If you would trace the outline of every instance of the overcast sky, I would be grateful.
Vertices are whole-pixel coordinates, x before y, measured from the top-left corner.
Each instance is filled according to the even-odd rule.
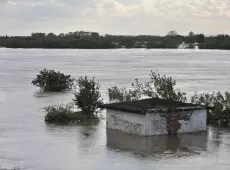
[[[194,31],[195,33],[216,34],[223,33],[230,34],[230,0],[0,0],[0,35],[6,34],[11,35],[28,35],[32,32],[52,32],[56,33],[82,30],[91,31],[96,31],[101,33],[118,34],[145,34],[164,35],[171,30],[177,30],[178,33],[182,34],[186,34],[190,31]]]

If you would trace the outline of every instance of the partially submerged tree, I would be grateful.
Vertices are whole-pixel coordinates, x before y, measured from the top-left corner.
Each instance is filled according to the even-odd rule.
[[[151,71],[150,77],[150,81],[142,83],[137,79],[136,78],[134,83],[132,83],[133,90],[128,90],[127,92],[126,88],[120,89],[117,87],[113,87],[108,90],[109,92],[109,98],[114,100],[123,101],[137,100],[142,97],[147,98],[158,98],[172,100],[185,102],[186,100],[187,102],[186,93],[175,89],[176,83],[177,82],[171,78],[173,77],[164,76],[166,75],[161,76],[158,72],[159,71],[155,72]]]
[[[90,116],[94,117],[94,113],[98,113],[100,111],[99,109],[99,105],[103,104],[103,101],[101,97],[100,90],[100,86],[98,81],[97,83],[93,77],[93,79],[89,79],[86,75],[85,77],[80,77],[77,81],[78,90],[74,93],[74,100],[73,100],[76,106],[82,110],[82,112],[88,116]]]
[[[74,82],[73,84],[74,79],[72,79],[70,75],[66,75],[62,73],[54,71],[55,70],[47,70],[45,69],[41,71],[40,72],[37,76],[32,82],[32,84],[36,86],[41,88],[41,90],[45,91],[58,92],[64,90],[69,90],[73,88]]]
[[[119,88],[116,86],[113,87],[108,89],[109,99],[110,101],[117,100],[121,102],[126,101],[131,101],[140,99],[141,95],[139,91],[137,90],[128,90],[124,87],[125,88]]]
[[[149,97],[153,97],[155,96],[162,99],[167,99],[172,100],[185,102],[187,100],[185,92],[181,92],[180,90],[176,90],[175,88],[176,84],[176,80],[173,80],[172,77],[167,76],[165,75],[161,76],[158,72],[159,71],[155,72],[151,71],[150,77],[151,79],[149,83],[146,83],[146,86],[148,90],[154,94],[153,96],[149,96]]]

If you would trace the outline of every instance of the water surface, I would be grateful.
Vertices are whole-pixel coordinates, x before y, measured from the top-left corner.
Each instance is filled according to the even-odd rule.
[[[151,137],[147,138],[129,135],[114,131],[106,130],[106,125],[104,120],[97,126],[58,127],[46,126],[44,122],[44,114],[42,108],[51,104],[69,102],[73,97],[72,93],[42,93],[30,84],[38,71],[44,68],[58,70],[67,74],[71,74],[74,78],[85,75],[94,76],[99,80],[102,86],[102,94],[106,103],[107,99],[106,89],[114,85],[127,86],[136,78],[147,80],[151,69],[158,69],[160,73],[170,75],[178,81],[178,88],[186,91],[190,94],[194,91],[203,92],[229,90],[230,80],[230,51],[184,50],[75,50],[7,49],[0,49],[0,167],[10,168],[19,166],[23,169],[40,170],[87,170],[91,169],[98,170],[137,169],[151,169],[160,170],[164,169],[199,170],[230,170],[230,130],[224,129],[210,128],[207,133],[187,134],[176,137]]]

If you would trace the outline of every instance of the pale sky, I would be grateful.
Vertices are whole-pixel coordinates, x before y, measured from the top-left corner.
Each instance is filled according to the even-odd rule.
[[[87,31],[95,31],[104,34],[143,34],[164,35],[171,30],[177,30],[178,33],[182,34],[186,34],[190,31],[194,31],[195,33],[214,34],[230,34],[230,0],[0,0],[0,35],[8,34],[9,35],[28,35],[33,32],[44,32],[46,33],[53,32],[57,34],[62,32],[64,33],[82,30]]]

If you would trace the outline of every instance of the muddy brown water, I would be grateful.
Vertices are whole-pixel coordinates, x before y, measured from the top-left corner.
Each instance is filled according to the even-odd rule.
[[[108,101],[106,89],[114,85],[127,86],[136,78],[146,80],[151,69],[158,69],[161,73],[169,75],[176,79],[178,83],[178,87],[190,94],[194,91],[203,92],[218,90],[222,91],[229,90],[230,80],[230,51],[185,50],[76,50],[7,49],[0,49],[0,167],[9,168],[17,167],[30,170],[90,170],[118,170],[139,169],[170,170],[230,170],[230,130],[210,127],[206,133],[188,134],[174,136],[142,137],[129,135],[124,133],[106,129],[106,123],[104,119],[97,125],[90,126],[58,127],[45,125],[43,108],[48,105],[58,103],[66,103],[72,99],[72,92],[64,93],[42,93],[30,84],[38,71],[44,68],[58,70],[67,74],[71,74],[74,78],[85,75],[94,76],[99,80],[102,86],[101,92],[106,102]]]

